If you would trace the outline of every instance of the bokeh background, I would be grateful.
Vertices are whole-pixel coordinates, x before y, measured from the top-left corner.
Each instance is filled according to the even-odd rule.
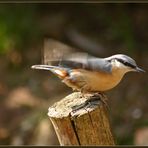
[[[41,51],[44,45],[44,39],[48,37],[52,38],[87,52],[90,54],[101,57],[105,57],[120,53],[126,54],[135,59],[140,67],[147,71],[148,67],[148,4],[110,4],[101,3],[77,4],[56,3],[36,4],[0,4],[0,145],[59,145],[58,141],[47,114],[49,106],[72,92],[72,90],[63,84],[52,74],[46,71],[37,71],[30,68],[31,65],[41,63]],[[109,113],[112,128],[117,144],[122,145],[148,145],[148,88],[147,73],[129,73],[116,88],[106,93],[109,99],[109,103],[110,109]]]

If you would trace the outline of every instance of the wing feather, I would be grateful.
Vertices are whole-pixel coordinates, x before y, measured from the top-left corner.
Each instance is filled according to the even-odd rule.
[[[74,54],[67,56],[63,57],[60,61],[56,60],[51,62],[53,64],[51,65],[57,66],[69,68],[76,69],[82,69],[80,68],[93,71],[98,71],[103,72],[110,73],[111,71],[112,66],[111,66],[110,62],[101,58],[97,58],[89,55],[86,53],[74,53]]]

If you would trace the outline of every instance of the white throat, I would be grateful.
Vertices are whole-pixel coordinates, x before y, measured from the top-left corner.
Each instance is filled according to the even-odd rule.
[[[126,66],[117,60],[113,60],[112,63],[113,71],[115,71],[124,75],[126,73],[130,71],[132,71],[132,69],[130,67]]]

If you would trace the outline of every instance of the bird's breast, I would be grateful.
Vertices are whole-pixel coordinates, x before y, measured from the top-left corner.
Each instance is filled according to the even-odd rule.
[[[78,88],[78,86],[80,87],[84,87],[85,91],[92,92],[105,91],[111,89],[117,85],[119,83],[123,76],[121,75],[116,75],[107,73],[91,71],[83,70],[76,70],[71,72],[71,76],[73,79],[75,83],[74,85]],[[84,85],[80,85],[80,84],[84,84]],[[85,87],[83,86],[85,85]]]

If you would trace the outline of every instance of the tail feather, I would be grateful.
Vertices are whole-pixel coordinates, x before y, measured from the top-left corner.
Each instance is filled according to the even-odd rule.
[[[68,69],[66,68],[56,66],[48,65],[34,65],[30,67],[33,69],[39,69],[44,70],[48,70],[55,74],[60,78],[62,79],[65,78],[68,74]]]

